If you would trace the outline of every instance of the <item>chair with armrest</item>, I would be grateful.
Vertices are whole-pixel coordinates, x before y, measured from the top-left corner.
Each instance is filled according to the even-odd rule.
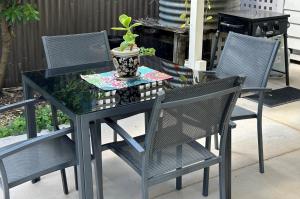
[[[73,166],[77,164],[75,152],[75,144],[67,135],[73,132],[73,128],[67,128],[56,131],[34,138],[16,143],[0,148],[0,165],[1,183],[5,199],[10,199],[9,189],[47,174]],[[0,107],[0,113],[24,106],[29,105],[34,105],[35,101],[32,99],[5,106]],[[66,195],[68,192],[68,188],[65,173],[62,176],[63,188]]]
[[[257,111],[255,112],[251,111],[239,106],[236,106],[233,112],[231,120],[234,121],[239,120],[257,118],[257,123],[258,144],[259,152],[259,162],[260,172],[264,173],[263,143],[262,132],[262,121],[263,101],[265,92],[269,92],[271,89],[266,88],[270,72],[274,63],[279,46],[279,41],[274,41],[267,39],[248,36],[230,32],[227,39],[218,65],[215,72],[219,75],[244,75],[246,78],[242,91],[244,93],[258,93],[259,97]],[[216,142],[216,148],[218,145]]]
[[[249,93],[257,93],[259,97],[257,109],[255,112],[239,106],[235,107],[231,117],[232,121],[247,119],[257,119],[258,150],[259,158],[259,169],[261,173],[264,173],[263,137],[262,136],[262,121],[263,101],[265,93],[271,91],[271,89],[266,88],[270,72],[272,68],[279,46],[279,41],[273,41],[268,39],[249,36],[236,33],[230,32],[228,36],[217,67],[215,71],[207,71],[210,73],[215,73],[219,76],[236,75],[242,75],[246,77],[242,90],[242,94]],[[203,184],[204,187],[203,192],[204,197],[208,195],[208,177],[206,177]],[[219,146],[218,139],[218,135],[215,135],[215,147],[217,150]],[[205,176],[209,175],[209,167],[205,171]]]
[[[105,119],[107,124],[125,140],[111,143],[104,146],[110,149],[119,156],[126,162],[141,176],[142,182],[142,191],[143,199],[148,199],[148,187],[171,179],[176,178],[177,185],[181,185],[181,176],[194,171],[216,164],[220,164],[220,197],[225,198],[226,191],[225,182],[225,150],[227,146],[227,134],[230,117],[239,93],[243,79],[237,76],[211,82],[205,84],[175,89],[165,92],[160,92],[154,104],[150,118],[148,127],[145,135],[133,138],[120,126],[116,122],[109,118]],[[212,153],[198,142],[196,140],[209,137],[219,132],[221,136],[221,148],[218,156]]]

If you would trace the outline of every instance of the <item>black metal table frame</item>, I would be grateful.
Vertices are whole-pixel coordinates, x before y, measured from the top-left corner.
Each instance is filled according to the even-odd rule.
[[[68,116],[74,124],[76,152],[78,163],[77,169],[78,175],[79,197],[81,199],[93,199],[93,182],[91,160],[92,162],[91,153],[91,144],[92,146],[93,152],[95,159],[95,170],[97,193],[97,199],[104,199],[103,192],[102,165],[101,127],[101,124],[105,118],[112,117],[112,118],[129,115],[141,113],[149,113],[151,110],[155,100],[142,101],[144,102],[130,104],[112,108],[105,110],[101,110],[80,115],[74,113],[69,109],[57,100],[50,94],[43,89],[24,75],[22,75],[24,94],[24,99],[33,99],[33,91],[38,93],[47,101]],[[25,108],[25,115],[28,126],[28,138],[32,138],[37,136],[34,107],[27,105]],[[227,184],[227,199],[231,199],[231,135],[229,132],[228,138],[229,140],[227,148],[226,180]]]

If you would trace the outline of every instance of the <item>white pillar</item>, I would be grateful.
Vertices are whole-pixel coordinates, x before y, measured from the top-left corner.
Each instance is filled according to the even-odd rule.
[[[187,63],[186,62],[186,66],[192,69],[196,72],[197,71],[201,71],[206,70],[206,62],[202,60],[203,38],[204,15],[204,6],[205,0],[191,0],[190,20],[189,51],[189,59]]]

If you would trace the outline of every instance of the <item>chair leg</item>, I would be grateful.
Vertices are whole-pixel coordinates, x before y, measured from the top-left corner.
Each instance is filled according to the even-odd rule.
[[[219,135],[217,134],[215,134],[214,137],[215,149],[218,150],[219,150]]]
[[[220,199],[226,199],[226,185],[225,170],[225,163],[223,162],[222,161],[219,165],[219,183],[220,195]]]
[[[264,173],[264,158],[263,145],[262,128],[262,122],[261,118],[258,118],[257,121],[257,127],[258,139],[258,143],[259,159],[259,165],[260,173]]]
[[[206,197],[207,195],[208,197],[209,183],[209,174],[210,168],[208,167],[206,168],[204,168],[203,182],[203,186],[202,195]],[[206,138],[206,144],[205,142],[206,148],[206,149],[210,150],[211,148],[211,136],[210,136]]]
[[[181,190],[182,188],[182,177],[180,176],[181,177],[177,177],[176,180],[176,190]]]
[[[5,189],[3,190],[4,194],[3,192],[4,196],[4,199],[10,199],[10,196],[9,189]]]
[[[58,120],[57,111],[56,107],[55,106],[51,106],[52,118],[52,124],[54,128],[54,130],[59,130]],[[66,195],[69,193],[68,188],[66,174],[65,169],[61,170],[61,176],[62,180],[63,190]]]
[[[178,145],[180,146],[177,146],[176,151],[177,165],[177,169],[179,169],[179,171],[182,167],[182,145]],[[176,178],[176,190],[181,190],[182,188],[182,176],[180,176]]]
[[[142,182],[142,199],[149,199],[149,193],[147,184],[143,181]]]
[[[75,188],[77,192],[78,190],[78,179],[77,168],[78,167],[74,166],[74,172],[75,184]]]
[[[117,133],[115,131],[113,134],[113,142],[117,142],[118,137],[117,139]]]
[[[209,184],[209,176],[210,168],[208,167],[206,168],[204,168],[203,184],[203,186],[202,195],[206,197],[208,196]]]
[[[68,192],[68,187],[67,182],[65,169],[61,170],[61,176],[62,180],[63,190],[66,195],[68,195],[69,191]]]
[[[78,190],[78,179],[77,170],[77,166],[74,166],[74,172],[75,184],[75,188],[77,192]],[[74,142],[75,140],[75,136],[73,132],[71,135],[71,138]],[[73,124],[71,123],[72,128],[73,126]]]

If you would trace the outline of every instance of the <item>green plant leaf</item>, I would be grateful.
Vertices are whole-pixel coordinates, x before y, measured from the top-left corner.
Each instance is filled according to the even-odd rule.
[[[186,18],[186,13],[183,13],[180,15],[180,19],[185,20]]]
[[[209,21],[213,19],[213,17],[211,16],[207,16],[206,19],[206,21]]]
[[[123,36],[124,41],[125,41],[129,44],[135,44],[135,40],[136,36],[139,36],[135,34],[134,34],[129,31]]]
[[[155,56],[156,52],[157,51],[153,48],[149,48],[141,47],[140,50],[139,54],[141,55],[139,56]]]
[[[186,76],[182,75],[180,75],[179,79],[183,82],[187,82],[188,80]]]
[[[123,51],[130,46],[129,45],[126,41],[123,41],[120,46],[120,50]]]
[[[183,24],[179,27],[183,29],[186,28],[186,24]]]
[[[135,27],[143,25],[140,23],[134,23],[134,24],[130,26],[130,29]]]
[[[120,31],[127,31],[128,29],[127,28],[119,27],[113,27],[110,29]]]
[[[184,3],[186,8],[190,7],[188,6],[190,5],[188,0],[184,0],[186,1]]]
[[[40,19],[39,14],[39,12],[33,7],[34,6],[28,3],[27,3],[23,5],[22,10],[24,17],[24,18],[26,21],[30,21],[39,20]]]
[[[120,23],[124,26],[124,27],[129,28],[129,26],[132,20],[133,19],[125,14],[122,14],[119,18]]]

